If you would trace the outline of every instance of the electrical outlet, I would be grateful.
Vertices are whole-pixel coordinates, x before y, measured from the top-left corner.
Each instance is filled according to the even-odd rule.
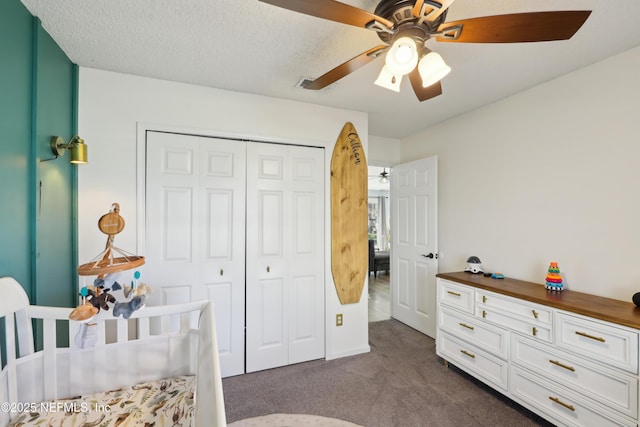
[[[337,314],[336,317],[336,326],[342,326],[343,324],[343,314]]]

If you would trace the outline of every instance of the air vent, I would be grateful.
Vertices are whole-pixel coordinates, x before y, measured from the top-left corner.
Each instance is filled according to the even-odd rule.
[[[309,84],[315,80],[315,79],[308,77],[301,77],[297,83],[296,87],[304,88]]]

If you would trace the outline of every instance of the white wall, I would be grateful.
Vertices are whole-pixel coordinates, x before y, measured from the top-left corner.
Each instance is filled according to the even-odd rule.
[[[374,166],[384,166],[388,167],[400,162],[400,140],[384,137],[372,135],[369,135],[369,141],[367,157],[368,164]]]
[[[558,261],[569,289],[630,301],[632,295],[640,290],[640,125],[640,46],[624,53],[488,106],[432,127],[402,141],[402,162],[436,154],[439,159],[439,246],[443,255],[439,264],[441,272],[463,270],[467,256],[477,255],[489,271],[501,271],[507,276],[543,284],[549,261]]]
[[[97,220],[107,212],[113,202],[120,202],[120,212],[126,222],[126,229],[115,238],[115,246],[137,254],[137,240],[143,231],[139,227],[144,215],[137,211],[139,195],[137,191],[137,128],[152,124],[211,135],[242,137],[248,139],[287,142],[325,147],[326,188],[326,248],[325,255],[326,301],[326,357],[330,359],[369,351],[368,338],[368,308],[366,283],[361,303],[342,306],[336,294],[331,272],[330,255],[330,163],[333,146],[344,123],[351,120],[358,131],[365,151],[368,146],[368,119],[365,113],[330,108],[271,98],[133,76],[86,68],[81,68],[79,90],[79,133],[87,142],[89,149],[89,164],[79,169],[79,258],[81,263],[88,262],[104,249],[106,238],[97,228]],[[343,313],[344,326],[336,328],[334,319],[337,313]]]

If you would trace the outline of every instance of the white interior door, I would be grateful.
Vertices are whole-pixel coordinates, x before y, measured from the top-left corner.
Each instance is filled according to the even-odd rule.
[[[154,287],[148,303],[167,304],[207,298],[214,302],[222,376],[236,375],[244,372],[245,235],[245,191],[246,143],[206,137],[157,132],[147,132],[146,151],[146,262],[143,280]]]
[[[392,236],[391,255],[392,317],[431,337],[435,337],[436,323],[436,275],[438,270],[437,215],[437,158],[436,156],[394,166],[391,182],[391,212]]]
[[[250,372],[324,357],[324,153],[322,149],[274,144],[248,143],[247,152],[247,241],[246,368]]]

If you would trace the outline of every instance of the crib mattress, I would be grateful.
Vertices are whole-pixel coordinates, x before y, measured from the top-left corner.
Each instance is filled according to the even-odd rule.
[[[148,426],[160,427],[169,426],[190,426],[195,418],[194,394],[196,385],[195,376],[181,376],[162,380],[142,383],[136,385],[84,396],[39,403],[25,403],[21,409],[24,410],[11,419],[10,427],[35,426],[88,427],[107,427]]]

